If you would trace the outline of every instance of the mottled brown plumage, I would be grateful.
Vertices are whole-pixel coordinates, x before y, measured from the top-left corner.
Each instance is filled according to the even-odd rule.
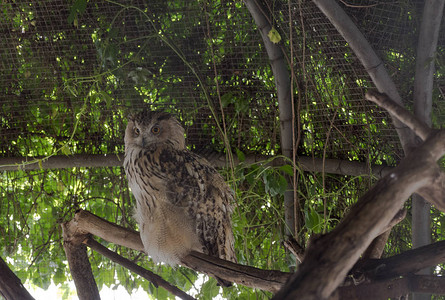
[[[176,119],[169,114],[162,112],[144,111],[129,118],[125,136],[125,155],[124,166],[130,187],[136,199],[136,211],[135,216],[139,224],[142,242],[147,253],[154,261],[163,262],[173,265],[180,263],[181,259],[192,250],[201,252],[224,259],[236,262],[233,244],[234,240],[231,225],[231,219],[233,195],[231,190],[222,177],[206,160],[187,150],[185,146],[184,129]]]

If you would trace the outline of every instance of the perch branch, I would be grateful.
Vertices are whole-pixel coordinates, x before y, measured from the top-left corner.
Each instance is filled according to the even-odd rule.
[[[230,281],[250,287],[275,292],[284,284],[291,274],[273,270],[262,270],[257,268],[236,264],[200,253],[192,252],[182,260],[182,263],[193,270],[221,278]],[[143,246],[139,235],[136,231],[130,230],[109,222],[90,213],[80,209],[76,214],[72,222],[77,226],[76,231],[83,233],[90,233],[99,237],[109,242],[123,246],[143,252]]]
[[[56,169],[78,167],[122,167],[123,154],[108,155],[94,154],[75,154],[70,156],[56,155],[41,161],[42,157],[16,157],[0,158],[0,171],[13,171],[22,170],[26,171],[44,169]],[[355,176],[372,175],[381,178],[392,169],[392,167],[379,165],[373,165],[370,167],[365,163],[353,161],[334,159],[325,159],[310,157],[298,156],[298,167],[304,171],[315,172],[322,172],[343,175]],[[248,166],[254,164],[263,164],[269,160],[271,166],[280,166],[289,162],[282,159],[275,159],[271,156],[255,154],[251,154],[246,156],[243,166]],[[226,157],[224,153],[219,153],[214,152],[203,155],[211,164],[217,168],[221,168],[227,166]],[[236,166],[241,163],[234,157]],[[33,163],[27,165],[27,161]],[[41,163],[38,163],[39,159]]]
[[[108,258],[114,262],[119,264],[133,272],[148,280],[156,287],[160,286],[172,294],[182,299],[193,300],[191,299],[195,299],[189,295],[175,286],[171,284],[158,275],[151,272],[143,268],[103,246],[103,245],[94,240],[90,235],[83,242],[83,243],[102,255]]]
[[[132,249],[142,252],[144,252],[144,248],[138,232],[112,223],[89,212],[84,210],[78,210],[76,213],[72,221],[78,231],[85,233],[89,233],[110,242]]]

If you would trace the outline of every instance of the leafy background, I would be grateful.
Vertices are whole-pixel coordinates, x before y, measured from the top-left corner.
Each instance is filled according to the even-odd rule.
[[[243,162],[248,155],[280,155],[280,127],[275,85],[263,43],[252,18],[242,1],[85,1],[48,0],[29,2],[4,1],[1,6],[0,29],[4,37],[0,52],[0,118],[0,158],[63,155],[82,154],[115,154],[123,152],[123,134],[128,113],[146,107],[171,111],[185,124],[188,144],[192,150],[205,156],[214,153],[235,153],[242,164],[221,171],[236,192],[236,209],[233,219],[238,262],[258,267],[287,271],[295,267],[295,262],[283,247],[284,231],[283,195],[287,188],[286,177],[294,175],[291,166],[274,167],[270,164],[249,165]],[[387,114],[364,100],[364,92],[373,86],[366,72],[339,34],[312,1],[259,1],[275,30],[289,64],[293,62],[295,112],[300,118],[298,155],[394,166],[403,153]],[[52,281],[69,294],[67,282],[70,278],[62,246],[60,223],[70,219],[78,208],[86,209],[111,221],[127,227],[137,227],[132,217],[133,200],[122,167],[91,168],[82,167],[67,169],[42,169],[34,171],[3,171],[0,175],[0,254],[21,279],[46,289]],[[423,1],[405,1],[391,2],[356,0],[347,5],[339,2],[378,52],[409,105],[411,97],[417,35]],[[334,227],[358,198],[369,188],[374,179],[366,175],[358,177],[303,172],[297,169],[298,195],[303,208],[300,214],[305,223],[298,235],[304,243],[314,233],[326,232]],[[142,287],[160,300],[171,296],[91,251],[90,258],[99,287],[122,285],[129,291]],[[110,248],[159,274],[182,289],[189,290],[197,279],[197,274],[185,268],[174,269],[153,263],[144,256],[128,249],[109,244]],[[443,126],[445,115],[444,53],[445,38],[440,36],[434,96],[433,122],[437,126]],[[399,253],[411,247],[409,215],[393,232],[384,255]],[[238,286],[223,290],[225,298],[269,298],[268,294]],[[199,297],[207,300],[221,291],[212,278],[201,286]],[[433,209],[434,238],[439,241],[443,236],[443,216]]]

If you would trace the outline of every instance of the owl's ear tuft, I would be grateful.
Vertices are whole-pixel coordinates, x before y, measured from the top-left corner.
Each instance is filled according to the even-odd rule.
[[[132,121],[134,121],[136,116],[136,114],[134,113],[129,113],[127,116],[127,120]]]

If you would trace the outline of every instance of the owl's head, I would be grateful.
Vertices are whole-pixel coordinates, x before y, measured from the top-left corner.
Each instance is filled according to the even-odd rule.
[[[166,143],[178,149],[185,149],[185,144],[184,129],[178,121],[178,120],[168,113],[159,111],[155,111],[143,110],[143,111],[130,116],[128,122],[125,134],[125,146],[126,148],[134,146],[145,148],[156,143]]]

